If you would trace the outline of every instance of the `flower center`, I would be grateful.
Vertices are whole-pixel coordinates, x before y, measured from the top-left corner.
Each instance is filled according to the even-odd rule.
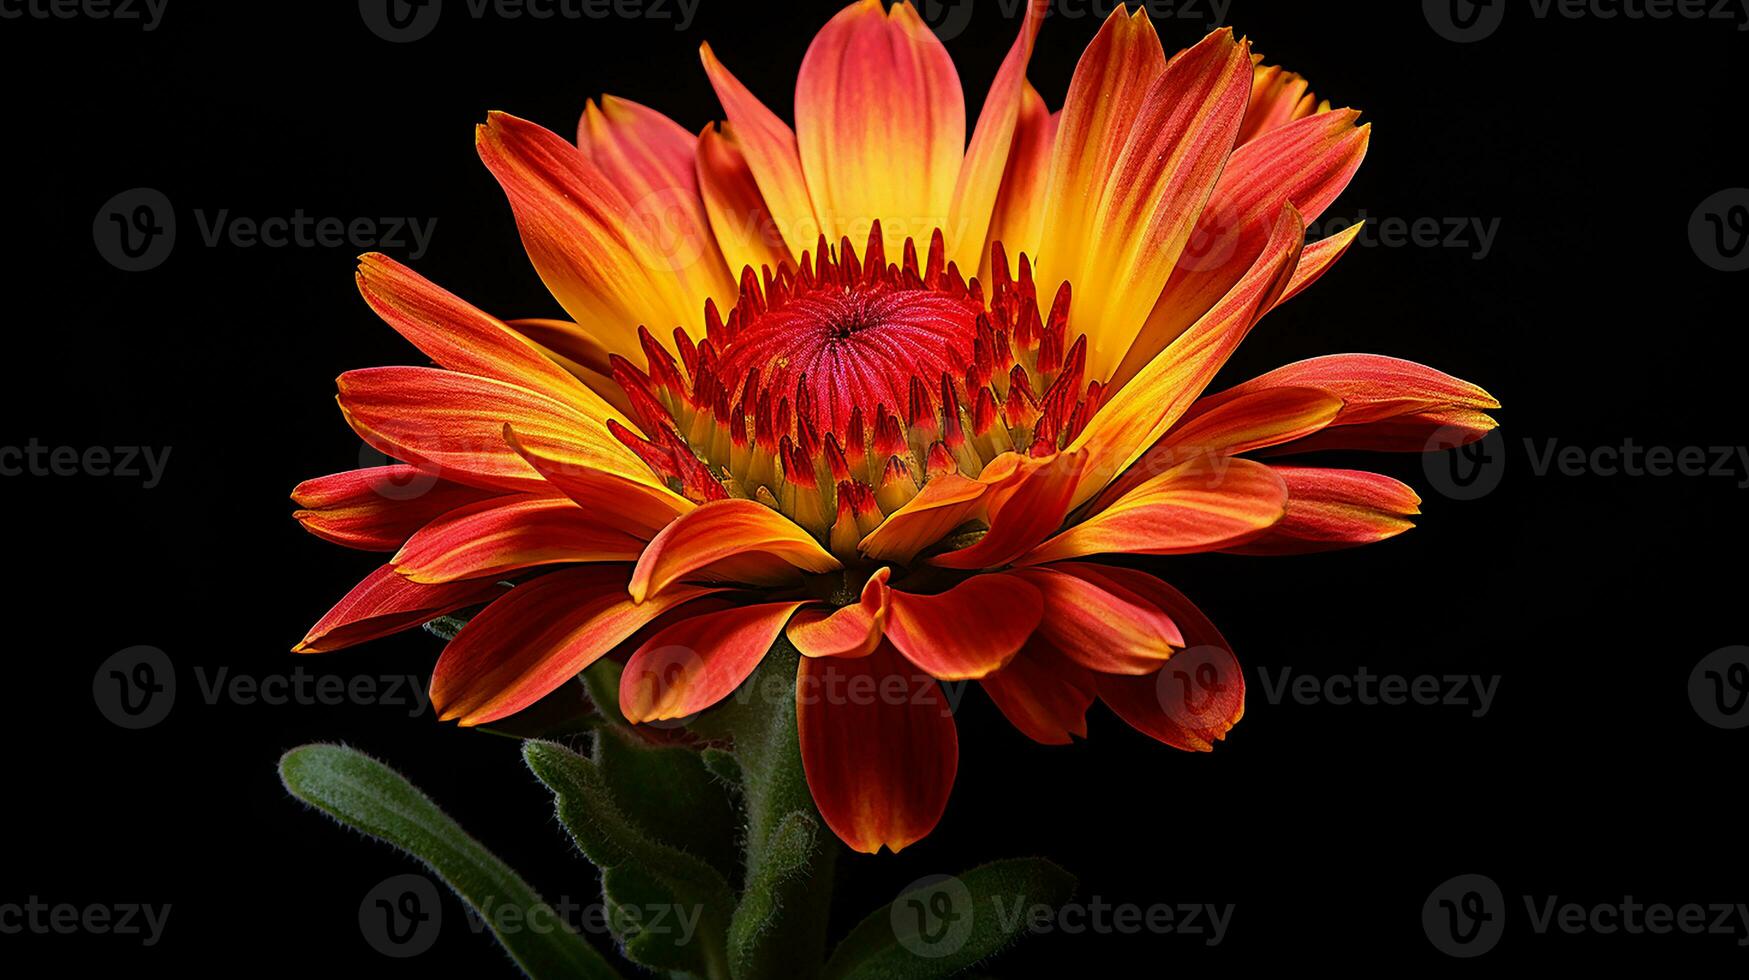
[[[1084,381],[1085,338],[1065,348],[1070,290],[1066,284],[1041,314],[1028,260],[1022,255],[1014,276],[999,243],[993,247],[990,290],[946,261],[942,237],[937,231],[923,263],[910,240],[899,263],[887,262],[876,222],[861,260],[846,238],[833,250],[823,237],[797,267],[742,272],[739,296],[726,318],[707,301],[705,339],[695,342],[683,328],[674,332],[678,360],[646,331],[641,331],[648,371],[616,357],[613,370],[647,439],[611,422],[615,434],[679,491],[699,501],[738,495],[762,500],[821,536],[838,553],[854,553],[856,542],[936,476],[952,472],[975,478],[989,461],[1009,450],[1045,456],[1072,441],[1098,406],[1104,386]]]

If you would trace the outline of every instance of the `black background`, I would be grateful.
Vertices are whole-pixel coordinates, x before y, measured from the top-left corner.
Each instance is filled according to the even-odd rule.
[[[974,691],[960,713],[962,762],[952,803],[936,833],[899,856],[844,858],[834,910],[839,931],[916,878],[1018,853],[1048,855],[1080,877],[1080,895],[1117,903],[1234,903],[1225,943],[1178,935],[1038,935],[989,966],[995,976],[1166,971],[1268,964],[1451,966],[1422,933],[1422,901],[1457,873],[1490,874],[1509,898],[1504,944],[1479,962],[1742,960],[1733,936],[1533,935],[1520,896],[1701,903],[1749,900],[1740,808],[1745,737],[1701,721],[1685,693],[1690,669],[1711,650],[1744,641],[1742,477],[1537,475],[1524,446],[1741,445],[1741,276],[1712,270],[1690,248],[1688,218],[1709,194],[1742,184],[1740,69],[1749,41],[1733,22],[1537,18],[1516,4],[1494,37],[1459,45],[1431,30],[1419,4],[1236,3],[1226,20],[1336,103],[1360,106],[1375,125],[1371,154],[1335,214],[1499,222],[1492,248],[1358,246],[1317,286],[1265,320],[1215,387],[1308,355],[1359,350],[1409,357],[1481,384],[1499,397],[1508,462],[1498,491],[1466,503],[1434,493],[1414,456],[1366,461],[1423,489],[1425,518],[1404,538],[1356,552],[1291,559],[1195,558],[1146,562],[1197,600],[1235,644],[1250,682],[1247,717],[1212,755],[1187,756],[1149,741],[1096,707],[1089,742],[1053,749],[1026,742]],[[193,672],[428,675],[438,641],[417,631],[320,659],[285,651],[374,561],[304,535],[285,495],[301,479],[358,465],[359,448],[330,400],[340,371],[418,357],[363,306],[351,281],[355,249],[206,247],[192,214],[436,217],[436,233],[417,270],[501,317],[559,314],[526,261],[501,192],[473,152],[471,126],[503,108],[569,135],[585,98],[607,91],[658,107],[692,130],[719,114],[694,52],[706,38],[753,90],[788,118],[796,65],[834,5],[706,2],[685,32],[670,19],[471,20],[456,0],[428,39],[391,45],[366,30],[355,4],[170,4],[158,29],[91,20],[0,20],[0,71],[7,111],[4,444],[173,447],[162,485],[121,478],[5,477],[8,743],[0,901],[172,903],[160,945],[114,936],[0,935],[0,963],[106,963],[207,972],[511,970],[500,951],[462,926],[459,904],[433,953],[407,963],[380,958],[359,938],[358,899],[410,861],[304,810],[277,783],[277,755],[302,741],[343,739],[396,765],[548,895],[595,896],[594,871],[571,851],[513,743],[386,707],[204,704]],[[1269,704],[1258,671],[1351,672],[1498,676],[1493,710],[1477,719],[1468,707]],[[138,733],[111,726],[91,703],[95,665],[136,643],[162,647],[178,665],[178,705],[166,722]],[[93,248],[92,217],[114,193],[143,185],[166,193],[181,225],[175,253],[151,272],[118,272]],[[950,47],[975,110],[1018,24],[983,0]],[[1047,22],[1029,76],[1055,109],[1097,18]],[[1158,23],[1169,51],[1206,31],[1206,5]]]

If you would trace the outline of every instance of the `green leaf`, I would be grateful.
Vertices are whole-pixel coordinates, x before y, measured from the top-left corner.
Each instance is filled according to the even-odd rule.
[[[520,921],[529,921],[532,913],[551,920],[558,916],[523,879],[487,850],[398,773],[370,757],[341,745],[314,744],[297,747],[280,758],[279,773],[288,792],[347,826],[388,843],[422,861],[490,925],[500,919],[495,913],[506,906],[520,910]],[[551,977],[615,978],[619,976],[603,957],[572,931],[561,929],[496,931],[497,939],[526,973],[540,980]]]
[[[524,757],[531,770],[555,793],[558,817],[585,856],[604,870],[604,893],[611,909],[618,910],[611,920],[626,929],[620,935],[629,957],[657,969],[684,970],[712,977],[726,976],[724,947],[725,915],[734,904],[734,895],[723,875],[702,858],[654,839],[628,809],[630,804],[614,792],[600,764],[554,742],[525,741]],[[625,909],[638,909],[641,914],[636,921],[623,914]],[[683,919],[696,923],[696,928],[680,929]],[[659,927],[650,920],[658,914],[665,916]],[[616,735],[602,731],[597,742]]]
[[[706,768],[698,750],[681,746],[652,745],[623,730],[609,727],[601,730],[595,737],[592,757],[614,799],[632,821],[652,839],[668,843],[704,859],[730,881],[739,873],[740,856],[736,832],[741,821],[724,783]]]
[[[1072,875],[1040,857],[995,861],[953,877],[928,878],[858,924],[836,949],[824,973],[828,980],[932,980],[951,976],[1006,949],[1028,933],[1030,917],[1040,908],[1057,909],[1072,897],[1076,883]]]

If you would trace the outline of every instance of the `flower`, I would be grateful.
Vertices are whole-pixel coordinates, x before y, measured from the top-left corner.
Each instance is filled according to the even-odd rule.
[[[1024,76],[1044,10],[1033,2],[967,143],[961,83],[947,52],[908,4],[863,0],[839,12],[818,34],[799,69],[794,130],[761,104],[705,46],[702,61],[728,118],[694,136],[653,109],[609,97],[585,109],[576,146],[531,122],[495,113],[478,130],[478,153],[505,190],[533,266],[573,321],[494,319],[380,254],[362,258],[357,280],[368,305],[438,366],[352,370],[339,379],[339,406],[358,436],[399,463],[310,480],[293,492],[306,528],[340,544],[394,553],[314,627],[297,650],[329,651],[483,604],[437,660],[431,694],[444,719],[475,726],[518,713],[609,653],[625,659],[619,708],[633,723],[683,719],[730,696],[783,635],[801,652],[796,709],[806,778],[825,822],[857,851],[900,850],[940,820],[957,767],[957,732],[937,681],[977,681],[1019,731],[1042,743],[1068,743],[1096,698],[1137,729],[1178,749],[1208,750],[1242,715],[1244,683],[1227,642],[1187,598],[1152,575],[1099,561],[1115,554],[1290,554],[1376,542],[1406,530],[1420,500],[1408,486],[1375,473],[1274,463],[1279,455],[1315,449],[1419,450],[1481,438],[1497,403],[1482,389],[1410,362],[1363,354],[1312,358],[1205,397],[1216,374],[1259,318],[1321,277],[1359,229],[1306,244],[1304,224],[1328,207],[1362,162],[1370,131],[1222,29],[1168,60],[1145,13],[1113,12],[1079,61],[1061,113],[1050,113]]]

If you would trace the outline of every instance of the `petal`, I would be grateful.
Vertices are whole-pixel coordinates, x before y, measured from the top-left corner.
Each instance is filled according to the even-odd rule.
[[[804,771],[813,798],[826,824],[849,846],[860,853],[876,853],[884,846],[896,852],[926,836],[936,826],[945,810],[957,769],[958,743],[951,708],[936,682],[903,660],[890,644],[882,644],[871,656],[859,658],[803,658],[797,676],[797,720]]]
[[[1255,67],[1249,104],[1239,139],[1240,144],[1248,143],[1298,119],[1330,110],[1329,102],[1320,103],[1309,88],[1309,82],[1301,76],[1277,66],[1265,66],[1259,62]]]
[[[1288,487],[1289,497],[1285,516],[1262,537],[1225,551],[1241,554],[1266,555],[1302,554],[1358,546],[1391,538],[1413,527],[1408,517],[1419,513],[1420,498],[1411,488],[1397,480],[1376,473],[1348,470],[1278,466],[1273,469]]]
[[[728,119],[765,204],[774,219],[782,240],[788,244],[790,258],[799,262],[803,249],[812,247],[822,230],[820,221],[816,219],[802,167],[795,132],[764,105],[719,62],[708,43],[701,46],[700,53],[708,78]]]
[[[933,557],[930,563],[963,570],[997,567],[1007,564],[1025,554],[1061,527],[1087,458],[1079,453],[1055,453],[1047,457],[1033,457],[1007,452],[988,464],[978,479],[990,487],[979,501],[978,513],[989,526],[989,531],[972,546]]]
[[[1065,656],[1036,633],[1023,649],[1008,665],[979,681],[1005,717],[1026,736],[1042,744],[1070,744],[1072,735],[1085,738],[1087,734],[1085,715],[1094,698],[1094,681],[1091,673]]]
[[[1381,420],[1333,427],[1269,450],[1263,454],[1272,456],[1329,450],[1352,450],[1398,452],[1439,452],[1478,441],[1497,428],[1497,422],[1485,412],[1464,408],[1437,408],[1411,412]]]
[[[298,653],[329,652],[414,627],[451,612],[489,600],[505,591],[497,582],[467,581],[434,586],[413,583],[395,572],[392,565],[384,565],[369,575],[334,606],[292,650]]]
[[[1028,84],[1024,88],[1014,135],[987,236],[989,243],[1002,243],[1009,257],[1025,254],[1035,262],[1040,251],[1045,219],[1044,203],[1058,121],[1047,108],[1041,96]],[[986,254],[979,264],[981,278],[990,282],[990,259]]]
[[[1038,591],[1028,583],[1012,576],[978,575],[934,596],[892,591],[886,636],[911,662],[941,680],[978,679],[998,669],[1011,660],[1039,624],[1041,607]]]
[[[1163,607],[1170,600],[1166,586],[1153,576],[1131,569],[1075,562],[1066,562],[1011,573],[1034,585],[1043,597],[1044,611],[1037,632],[1063,656],[1087,669],[1103,673],[1126,674],[1152,673],[1186,641]]]
[[[1234,151],[1197,222],[1191,245],[1181,256],[1113,380],[1119,386],[1200,317],[1237,282],[1265,247],[1273,222],[1284,203],[1292,203],[1308,222],[1317,219],[1345,188],[1365,157],[1371,126],[1355,126],[1359,112],[1347,109],[1302,119]]]
[[[651,537],[677,517],[693,509],[694,504],[653,479],[647,470],[641,474],[603,465],[596,447],[544,433],[529,433],[506,424],[500,437],[517,456],[531,466],[547,483],[591,511],[611,514],[623,522],[629,533]]]
[[[447,481],[411,465],[394,464],[327,475],[302,482],[293,491],[291,497],[302,508],[293,515],[305,529],[326,541],[364,550],[394,551],[415,532],[436,517],[455,508],[492,496],[492,492]]]
[[[899,256],[907,238],[926,243],[935,229],[958,233],[947,221],[966,145],[965,108],[958,74],[945,48],[907,2],[883,11],[883,0],[860,0],[838,12],[816,35],[799,68],[795,100],[796,138],[813,208],[830,243],[847,236],[854,242],[866,241],[873,221],[881,221],[886,255]]]
[[[796,601],[731,608],[681,620],[652,636],[630,657],[621,676],[620,709],[627,720],[636,723],[683,718],[708,708],[732,693],[752,672],[780,635],[787,620],[804,603]]]
[[[1037,564],[1096,554],[1188,554],[1231,547],[1266,530],[1282,518],[1288,499],[1287,488],[1269,466],[1243,458],[1193,459],[1139,485],[1106,508],[1044,543],[1021,560],[1021,564]]]
[[[697,157],[698,180],[712,231],[731,271],[753,268],[756,272],[768,268],[775,272],[791,255],[761,192],[730,123],[704,129],[698,138]]]
[[[1026,81],[1026,71],[1039,30],[1048,6],[1048,0],[1030,0],[1017,38],[999,68],[986,97],[959,172],[945,231],[950,257],[966,273],[979,269],[986,259],[985,244],[993,214],[1017,140],[1018,122],[1029,99],[1042,112],[1042,102]]]
[[[1208,751],[1244,714],[1244,677],[1229,645],[1214,626],[1186,597],[1167,586],[1163,586],[1173,599],[1166,609],[1183,630],[1188,647],[1175,655],[1155,674],[1139,676],[1095,675],[1098,695],[1118,716],[1140,732],[1184,751]]]
[[[413,581],[427,584],[496,576],[540,565],[577,562],[634,561],[645,547],[642,540],[606,524],[565,496],[516,495],[477,502],[448,512],[411,537],[392,561],[398,572]]]
[[[605,400],[544,354],[537,346],[505,324],[456,297],[386,256],[373,253],[362,256],[355,278],[365,300],[380,317],[438,365],[453,370],[527,388],[564,403],[599,421],[615,413]]]
[[[1273,305],[1278,306],[1299,294],[1315,282],[1344,255],[1365,224],[1356,223],[1324,239],[1307,244],[1304,248],[1289,284]]]
[[[696,299],[700,308],[707,297],[725,307],[734,303],[738,288],[713,235],[700,193],[695,157],[698,139],[660,112],[625,99],[604,95],[599,107],[590,100],[579,124],[578,146],[631,205],[630,215],[663,263],[662,267],[681,280],[682,295]]]
[[[1074,284],[1077,325],[1087,339],[1087,376],[1101,379],[1113,377],[1182,252],[1234,146],[1249,92],[1251,65],[1247,45],[1222,28],[1172,59],[1148,90],[1122,150],[1098,185],[1104,189],[1080,252],[1068,256],[1073,271],[1056,264],[1066,256],[1046,252],[1051,272],[1063,275]],[[1047,233],[1049,248],[1060,243]]]
[[[735,498],[707,502],[678,517],[651,540],[639,560],[629,586],[634,602],[659,593],[686,577],[706,577],[713,580],[772,585],[798,580],[802,572],[825,573],[843,567],[810,533],[769,507],[749,499]]]
[[[786,630],[787,637],[805,657],[861,657],[870,655],[881,642],[890,611],[891,591],[888,587],[891,569],[883,566],[869,577],[863,588],[859,602],[828,612],[816,609],[804,609],[791,618]]]
[[[676,589],[656,600],[635,605],[624,590],[631,569],[624,565],[592,565],[555,571],[518,586],[474,617],[444,649],[432,677],[431,698],[442,720],[457,720],[464,726],[483,724],[514,714],[548,694],[662,614],[686,602],[716,590],[701,588]]]
[[[610,354],[598,340],[578,324],[565,320],[542,318],[528,318],[506,321],[506,325],[529,340],[546,356],[579,380],[613,408],[612,416],[638,435],[644,435],[633,420],[634,413],[630,400],[612,377]]]
[[[526,250],[546,286],[573,319],[597,334],[608,349],[642,366],[647,363],[637,336],[638,325],[649,325],[660,338],[672,327],[694,323],[701,314],[704,295],[690,295],[675,275],[671,259],[647,242],[630,202],[583,152],[552,132],[506,113],[492,113],[476,133],[477,150],[508,196]]]
[[[1087,451],[1090,462],[1072,503],[1073,507],[1090,498],[1116,475],[1124,471],[1164,434],[1202,392],[1263,313],[1268,310],[1288,282],[1304,241],[1304,224],[1290,204],[1283,209],[1265,249],[1247,273],[1218,304],[1107,400],[1068,449]]]
[[[906,564],[921,550],[936,543],[970,517],[987,488],[986,484],[954,473],[947,473],[931,478],[916,496],[891,514],[859,543],[860,552],[871,559]]]

